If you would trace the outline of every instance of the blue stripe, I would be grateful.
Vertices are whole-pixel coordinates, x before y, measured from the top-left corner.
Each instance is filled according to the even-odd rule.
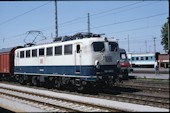
[[[117,75],[119,71],[120,70],[118,70],[116,65],[103,65],[99,67],[101,67],[100,70],[98,70],[94,67],[96,66],[92,66],[88,65],[90,66],[80,66],[82,67],[78,66],[15,66],[15,73],[27,73],[44,74],[58,74],[63,75],[63,74],[67,75],[71,75],[86,76],[96,76],[96,72],[102,72],[104,76],[105,75]],[[113,72],[105,72],[105,70],[113,70]],[[76,73],[76,70],[79,70],[80,68],[80,73]]]

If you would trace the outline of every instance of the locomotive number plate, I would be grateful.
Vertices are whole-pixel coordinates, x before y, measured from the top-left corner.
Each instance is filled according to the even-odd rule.
[[[112,57],[110,56],[105,56],[105,62],[112,62]]]

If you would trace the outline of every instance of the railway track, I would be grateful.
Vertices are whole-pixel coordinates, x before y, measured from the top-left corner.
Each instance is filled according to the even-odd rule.
[[[169,81],[167,80],[127,80],[129,81],[125,81],[121,86],[122,87],[129,88],[133,88],[138,89],[144,92],[150,93],[154,94],[152,93],[156,94],[161,95],[159,94],[165,95],[163,94],[168,95],[169,95]]]
[[[169,87],[169,80],[147,80],[143,79],[145,80],[136,79],[138,80],[134,79],[136,80],[131,79],[133,80],[124,81],[124,84],[131,84],[142,85],[146,84],[150,86],[154,86],[163,87]]]
[[[119,87],[126,88],[132,88],[140,90],[144,92],[150,93],[163,94],[168,94],[169,96],[169,88],[167,87],[158,87],[152,86],[140,85],[136,85],[132,84],[134,85],[130,84],[126,84],[125,86],[125,84]]]
[[[121,92],[121,93],[117,95],[113,95],[104,93],[100,93],[98,97],[99,98],[103,98],[111,100],[119,101],[124,102],[132,103],[144,105],[147,105],[156,107],[167,108],[169,109],[169,97],[161,97],[148,95],[140,93],[133,93]]]
[[[119,110],[117,109],[104,106],[92,104],[80,102],[75,101],[67,99],[63,99],[54,97],[46,96],[47,95],[36,94],[32,92],[23,91],[19,90],[16,90],[9,88],[0,87],[0,96],[3,97],[10,98],[14,100],[16,100],[20,102],[28,104],[33,106],[44,110],[50,112],[119,112],[124,110]]]
[[[92,97],[98,98],[111,100],[125,102],[139,104],[152,106],[156,107],[167,108],[169,109],[169,93],[170,92],[166,91],[168,89],[164,89],[165,91],[162,93],[159,89],[158,91],[160,92],[154,93],[155,92],[154,88],[156,87],[149,88],[149,85],[147,88],[137,87],[128,86],[124,87],[124,86],[119,87],[115,87],[115,88],[103,91],[100,93],[93,95],[95,94],[87,94],[74,92],[70,92],[66,90],[47,89],[45,88],[39,87],[35,87],[35,86],[31,88],[33,88],[37,89],[50,90],[50,91],[63,93],[76,95]],[[149,89],[150,89],[150,91],[146,91]],[[29,86],[28,86],[26,87],[31,87]],[[19,83],[18,85],[20,86]],[[164,95],[159,95],[162,94]]]

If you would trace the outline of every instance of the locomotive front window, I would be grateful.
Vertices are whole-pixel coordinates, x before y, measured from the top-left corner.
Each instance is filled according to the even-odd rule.
[[[116,52],[118,47],[118,44],[114,42],[109,42],[109,50],[112,51]]]
[[[93,50],[96,52],[101,52],[105,51],[104,42],[94,42],[92,43],[93,47]]]
[[[122,60],[127,60],[127,57],[125,53],[121,53],[120,56]]]

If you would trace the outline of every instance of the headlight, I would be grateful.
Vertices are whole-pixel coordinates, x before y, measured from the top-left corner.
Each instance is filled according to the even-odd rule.
[[[96,60],[95,63],[96,68],[99,69],[100,69],[100,64],[98,60]]]

